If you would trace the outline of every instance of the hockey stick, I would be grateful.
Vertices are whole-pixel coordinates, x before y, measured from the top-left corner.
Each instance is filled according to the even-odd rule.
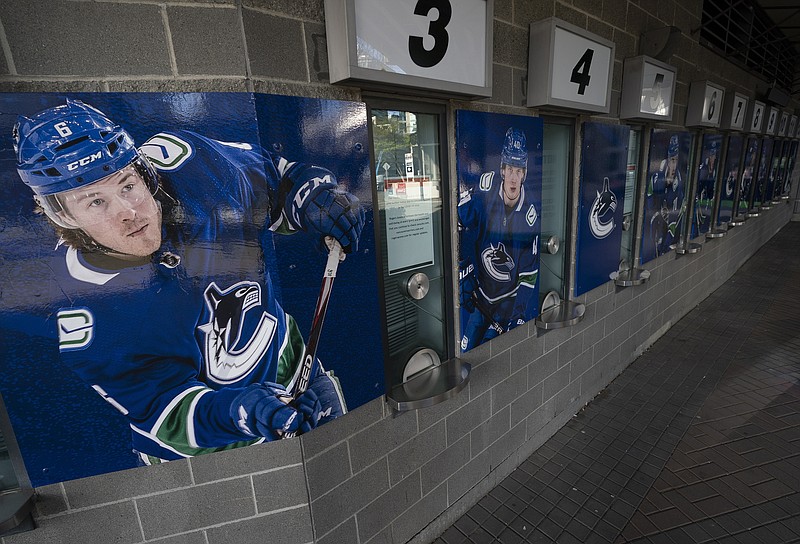
[[[491,311],[485,305],[483,301],[479,299],[475,292],[473,290],[471,297],[475,306],[483,315],[489,322],[489,328],[493,329],[498,335],[503,334],[505,330],[494,318]]]
[[[305,348],[301,365],[301,373],[292,391],[294,399],[307,390],[316,358],[316,353],[328,305],[342,250],[341,246],[337,240],[332,240],[324,272],[322,283],[316,305],[308,342]],[[297,432],[288,432],[283,435],[284,439],[296,436]]]

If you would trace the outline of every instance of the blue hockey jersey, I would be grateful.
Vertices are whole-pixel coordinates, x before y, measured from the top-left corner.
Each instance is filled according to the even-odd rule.
[[[493,320],[506,327],[511,320],[520,320],[526,321],[536,316],[538,303],[536,294],[539,259],[538,247],[539,235],[538,214],[535,203],[522,185],[519,200],[513,208],[507,208],[503,200],[502,183],[492,184],[494,173],[487,173],[482,176],[479,190],[463,193],[458,206],[458,215],[462,233],[462,256],[474,266],[477,282],[478,305],[491,311]],[[461,347],[477,345],[481,339],[469,338]]]
[[[646,211],[646,228],[650,241],[653,245],[656,257],[664,254],[671,250],[679,240],[682,223],[686,210],[685,189],[680,172],[675,172],[673,180],[667,180],[665,163],[660,170],[652,174],[647,188]]]
[[[324,168],[293,163],[248,144],[219,142],[190,132],[169,132],[154,136],[141,147],[160,174],[163,210],[161,247],[146,264],[107,271],[91,265],[80,251],[66,247],[61,287],[71,302],[57,314],[61,359],[131,421],[134,450],[157,459],[175,459],[271,439],[256,436],[230,418],[231,401],[248,385],[272,381],[291,388],[305,344],[293,318],[285,313],[276,297],[268,272],[275,257],[269,230],[287,233],[301,229],[299,211],[312,188],[337,185],[334,175]]]

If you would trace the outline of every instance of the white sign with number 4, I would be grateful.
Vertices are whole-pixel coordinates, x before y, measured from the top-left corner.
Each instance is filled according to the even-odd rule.
[[[611,48],[559,27],[555,28],[554,47],[553,74],[551,92],[552,98],[574,101],[589,105],[602,106],[606,105],[611,59]]]

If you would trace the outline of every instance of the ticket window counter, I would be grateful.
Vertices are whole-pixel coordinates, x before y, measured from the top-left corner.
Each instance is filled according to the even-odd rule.
[[[642,228],[641,218],[643,214],[639,212],[643,204],[639,189],[644,184],[639,180],[642,175],[646,176],[646,169],[639,166],[645,163],[645,156],[643,150],[649,149],[649,140],[643,143],[643,132],[649,137],[649,131],[645,131],[640,127],[632,127],[629,135],[622,232],[622,239],[620,251],[620,263],[618,272],[612,273],[611,278],[618,287],[627,287],[642,284],[650,278],[650,271],[634,266],[639,262],[638,251],[640,247],[638,234]]]
[[[395,101],[388,103],[375,99],[368,102],[377,208],[376,225],[382,286],[387,400],[394,410],[401,411],[423,408],[446,400],[461,391],[467,383],[470,367],[455,357],[453,304],[454,296],[451,260],[451,221],[446,147],[443,143],[446,125],[445,109],[434,104],[412,105],[404,109]]]
[[[570,119],[551,119],[545,121],[543,133],[542,197],[539,280],[540,312],[536,320],[537,327],[548,330],[575,325],[583,319],[586,306],[569,300],[570,292],[571,249],[569,244],[572,219],[571,211],[572,193],[574,133],[574,121]]]

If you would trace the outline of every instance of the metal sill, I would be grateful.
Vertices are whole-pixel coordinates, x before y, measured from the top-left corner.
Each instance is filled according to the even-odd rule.
[[[694,254],[698,252],[702,249],[702,245],[698,243],[691,242],[685,245],[679,243],[675,249],[677,254],[681,255],[686,254]]]
[[[753,209],[747,213],[747,218],[759,217],[760,213],[760,210],[758,209]]]
[[[735,217],[729,221],[729,226],[732,227],[742,226],[745,222],[747,217],[746,215],[742,216],[739,216]]]
[[[33,508],[35,500],[35,495],[32,489],[18,489],[11,492],[0,494],[0,536],[7,532],[16,528],[25,521],[30,514]]]
[[[634,268],[614,272],[610,274],[610,278],[614,281],[617,286],[626,287],[638,285],[645,283],[650,277],[650,271],[644,269]]]
[[[403,383],[393,386],[391,390],[387,395],[387,401],[392,408],[397,411],[407,411],[430,407],[453,397],[463,390],[468,383],[471,365],[456,358],[448,360],[437,366],[428,369],[414,375]]]
[[[706,239],[716,239],[724,237],[726,235],[726,231],[722,229],[714,229],[706,233]]]
[[[548,330],[562,328],[575,325],[584,318],[585,310],[585,305],[581,303],[577,303],[570,301],[561,301],[558,305],[550,308],[542,312],[537,318],[535,322],[537,327]]]
[[[772,208],[771,204],[767,203],[762,203],[762,204],[760,208],[762,210],[769,210]]]

